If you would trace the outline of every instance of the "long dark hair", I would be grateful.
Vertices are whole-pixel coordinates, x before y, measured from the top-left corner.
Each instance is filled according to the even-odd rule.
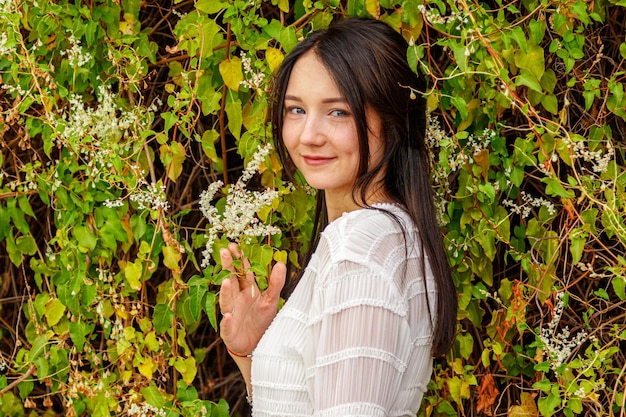
[[[282,131],[284,112],[284,99],[291,72],[298,59],[305,53],[312,50],[327,69],[346,100],[355,119],[360,149],[360,160],[352,197],[356,201],[365,202],[370,187],[382,187],[386,194],[396,202],[402,204],[419,230],[423,250],[428,257],[437,287],[438,295],[433,347],[433,353],[438,355],[447,352],[454,338],[457,307],[456,291],[443,245],[442,235],[436,219],[428,153],[425,141],[426,116],[425,101],[419,92],[424,88],[421,80],[410,68],[407,61],[407,43],[401,35],[383,22],[369,19],[350,18],[336,22],[326,29],[312,33],[285,58],[274,79],[268,116],[278,151],[288,174],[293,177],[293,165],[283,142]],[[366,117],[366,107],[374,111],[381,117],[382,135],[385,152],[379,164],[369,168],[368,124]],[[310,251],[314,250],[319,238],[319,233],[328,223],[323,191],[319,190],[314,231]],[[375,182],[382,169],[385,174],[381,184]]]

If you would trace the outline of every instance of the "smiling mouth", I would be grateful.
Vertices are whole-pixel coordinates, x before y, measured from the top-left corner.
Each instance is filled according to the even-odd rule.
[[[307,165],[316,166],[318,166],[326,164],[334,160],[336,158],[331,157],[315,156],[305,156],[307,155],[303,156],[302,157],[304,161]]]

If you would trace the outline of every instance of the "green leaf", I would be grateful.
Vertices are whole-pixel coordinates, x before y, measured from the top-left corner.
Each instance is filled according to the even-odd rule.
[[[621,300],[625,300],[626,298],[626,278],[623,278],[625,277],[618,275],[616,275],[612,278],[611,283],[616,294],[619,298]]]
[[[526,53],[522,51],[515,55],[515,63],[518,68],[527,69],[533,73],[536,79],[541,79],[545,71],[545,67],[544,48],[534,44],[529,44]]]
[[[476,230],[476,238],[480,246],[483,250],[485,255],[489,260],[493,260],[495,256],[496,250],[495,246],[496,234],[496,230],[494,230],[491,224],[485,220],[481,219],[478,224]],[[481,213],[478,210],[477,213]]]
[[[473,351],[474,347],[474,342],[473,338],[471,334],[460,334],[456,337],[459,344],[459,349],[461,357],[466,359],[469,358]]]
[[[80,246],[84,249],[91,250],[95,249],[97,243],[97,239],[96,237],[87,226],[80,225],[73,228],[72,233],[74,237],[78,242],[79,246]]]
[[[545,35],[546,28],[546,24],[544,19],[540,20],[531,20],[529,23],[529,30],[532,37],[532,40],[535,44],[540,45]]]
[[[285,53],[289,53],[298,43],[298,38],[295,31],[294,27],[290,26],[280,27],[280,41],[283,49]]]
[[[215,146],[215,141],[219,138],[219,134],[216,130],[212,129],[208,129],[203,133],[201,141],[202,142],[202,146],[204,153],[211,161],[215,162],[219,162],[221,159],[218,157]]]
[[[542,88],[535,74],[524,67],[516,79],[515,85],[519,86],[523,85],[529,87],[530,89],[539,93],[542,93]]]
[[[228,117],[228,126],[230,131],[235,138],[239,139],[241,136],[241,131],[243,122],[242,107],[241,103],[238,99],[234,102],[227,102],[225,106],[226,113]]]
[[[584,248],[587,240],[585,234],[581,233],[581,229],[573,229],[570,233],[570,253],[572,254],[572,258],[571,263],[574,265],[578,263],[581,260]]]
[[[367,12],[373,17],[377,19],[380,17],[380,5],[379,0],[365,0],[365,4]]]
[[[17,198],[19,208],[21,209],[23,213],[27,215],[33,217],[37,217],[36,216],[32,209],[29,201],[27,196],[26,195],[22,195]]]
[[[236,56],[234,56],[229,59],[221,62],[219,65],[219,71],[227,87],[234,91],[239,91],[239,86],[243,79],[242,62],[240,58]]]
[[[468,116],[467,105],[466,101],[461,96],[457,95],[457,96],[452,97],[451,101],[454,106],[456,107],[459,112],[459,113],[461,120],[466,120]]]
[[[196,285],[190,284],[189,291],[189,306],[192,317],[195,321],[199,320],[202,309],[202,302],[206,293],[208,289],[208,284],[205,282],[201,282]]]
[[[181,144],[177,142],[172,142],[169,147],[169,151],[171,154],[171,160],[167,168],[168,178],[174,181],[181,175],[184,163],[186,159],[186,152],[185,147]]]
[[[177,249],[172,246],[165,246],[162,248],[163,258],[163,264],[170,270],[175,272],[180,271],[180,265],[179,263],[182,257],[181,252]]]
[[[568,198],[574,198],[575,194],[571,191],[565,189],[559,179],[545,177],[540,181],[547,184],[546,189],[546,194],[553,196],[558,196]]]
[[[196,9],[199,11],[209,14],[209,15],[218,13],[220,11],[228,7],[228,3],[224,3],[218,0],[197,0],[195,4]]]
[[[22,254],[33,255],[37,252],[37,246],[35,240],[32,235],[28,234],[28,235],[18,237],[15,241],[15,246]]]
[[[219,400],[219,401],[214,407],[212,413],[214,412],[215,412],[215,416],[212,415],[212,417],[226,417],[230,417],[229,406],[227,402],[223,398]]]
[[[161,391],[157,388],[155,384],[151,380],[150,385],[140,390],[143,396],[147,403],[157,408],[163,408],[166,403],[166,399]]]
[[[543,75],[540,80],[540,83],[542,87],[545,91],[552,94],[557,83],[557,80],[555,72],[551,69],[547,69]]]
[[[277,49],[269,46],[265,53],[265,57],[268,63],[269,69],[270,67],[271,72],[275,72],[278,69],[284,58],[283,52]]]
[[[557,97],[553,94],[544,94],[541,99],[541,103],[546,110],[552,114],[557,114],[558,112],[558,102]]]
[[[553,415],[556,410],[561,404],[561,400],[560,396],[552,392],[546,397],[538,399],[538,407],[541,414],[545,417],[549,417]]]
[[[197,368],[195,358],[191,356],[184,359],[180,357],[177,357],[174,364],[175,369],[180,373],[184,380],[188,385],[192,384],[197,372]]]
[[[69,327],[69,333],[72,340],[78,351],[82,351],[85,341],[86,336],[92,331],[94,327],[93,324],[89,324],[81,320],[76,322],[70,322]]]
[[[137,260],[136,262],[131,262],[127,263],[125,270],[125,276],[131,288],[138,291],[142,288],[141,280],[142,276],[143,269],[141,260]]]
[[[210,323],[213,328],[217,331],[217,308],[216,310],[217,302],[217,297],[215,293],[211,292],[206,292],[205,309],[207,315]]]
[[[48,325],[51,326],[55,326],[60,320],[63,316],[65,312],[65,307],[61,301],[57,298],[53,298],[47,303],[44,316],[46,316]]]
[[[464,44],[460,43],[461,44],[455,44],[451,45],[456,63],[461,71],[464,72],[467,70],[467,66],[468,48]]]
[[[157,304],[154,309],[153,317],[153,321],[155,330],[158,334],[162,334],[172,327],[172,322],[175,316],[174,311],[170,307],[165,304]]]
[[[525,34],[523,30],[520,26],[514,26],[510,33],[511,38],[515,40],[519,47],[521,51],[521,53],[526,54],[527,52],[527,39]]]

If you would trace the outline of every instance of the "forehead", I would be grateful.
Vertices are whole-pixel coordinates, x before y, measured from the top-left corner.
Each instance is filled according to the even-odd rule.
[[[343,97],[334,79],[327,68],[313,51],[308,51],[299,58],[295,63],[292,69],[287,86],[287,95],[294,95],[314,98]]]

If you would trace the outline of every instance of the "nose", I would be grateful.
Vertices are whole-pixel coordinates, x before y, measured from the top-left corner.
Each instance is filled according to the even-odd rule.
[[[308,114],[303,124],[300,134],[300,143],[305,145],[312,146],[318,146],[322,145],[325,141],[326,136],[324,126],[322,121],[314,115]]]

